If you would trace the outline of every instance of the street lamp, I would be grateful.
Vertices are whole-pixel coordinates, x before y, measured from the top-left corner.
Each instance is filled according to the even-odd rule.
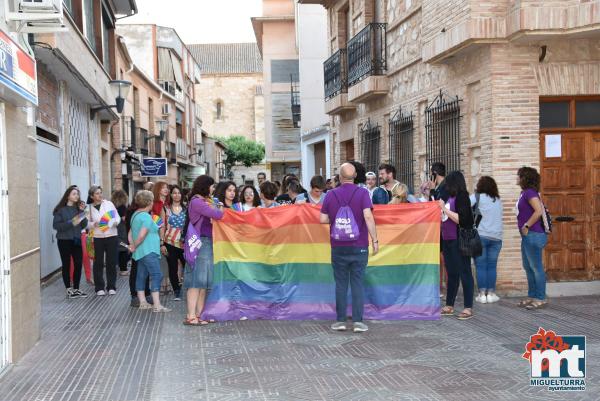
[[[130,81],[120,80],[112,80],[108,83],[112,92],[115,97],[115,104],[113,105],[101,106],[90,109],[90,116],[92,120],[95,118],[95,115],[98,111],[108,109],[115,108],[118,113],[122,113],[125,104],[125,100],[127,96],[132,85]]]

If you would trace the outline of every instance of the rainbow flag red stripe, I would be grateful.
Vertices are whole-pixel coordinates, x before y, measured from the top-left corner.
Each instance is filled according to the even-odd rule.
[[[214,221],[213,232],[215,265],[212,290],[207,301],[204,317],[222,320],[253,319],[335,319],[335,295],[328,226],[319,223],[319,207],[311,205],[293,205],[268,209],[254,209],[243,214],[227,210],[222,221]],[[439,258],[440,214],[439,207],[434,203],[376,206],[375,213],[380,249],[378,255],[370,256],[365,279],[365,318],[388,320],[413,319],[438,319],[440,310],[439,295]]]

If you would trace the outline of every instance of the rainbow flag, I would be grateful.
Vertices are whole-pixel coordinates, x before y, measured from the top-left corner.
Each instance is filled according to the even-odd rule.
[[[164,223],[162,219],[159,215],[152,215],[152,219],[156,225],[160,228],[162,227]]]
[[[208,298],[204,319],[237,320],[242,318],[280,320],[335,319],[335,289],[331,261],[329,226],[319,223],[320,207],[313,205],[295,205],[290,207],[265,209],[257,208],[242,214],[226,210],[223,220],[213,222],[214,258],[215,265],[212,289]],[[435,203],[412,204],[376,206],[375,213],[380,249],[378,255],[370,256],[365,279],[365,319],[391,320],[410,319],[427,320],[440,318],[439,284],[440,236],[440,209]]]
[[[112,220],[116,218],[117,214],[118,213],[114,210],[109,210],[111,211],[108,211],[101,217],[99,221],[98,226],[101,231],[107,231],[109,228],[109,224]]]

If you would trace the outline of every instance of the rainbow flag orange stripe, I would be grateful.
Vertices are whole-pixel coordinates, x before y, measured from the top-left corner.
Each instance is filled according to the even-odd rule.
[[[319,207],[311,205],[293,205],[269,209],[254,209],[243,214],[227,210],[223,220],[213,222],[214,257],[215,265],[213,283],[205,311],[205,317],[223,320],[252,319],[335,319],[335,288],[331,263],[331,251],[328,225],[319,224]],[[439,259],[440,213],[438,206],[434,202],[388,206],[376,206],[375,213],[380,249],[378,255],[370,256],[365,279],[365,318],[387,320],[414,319],[439,319]]]

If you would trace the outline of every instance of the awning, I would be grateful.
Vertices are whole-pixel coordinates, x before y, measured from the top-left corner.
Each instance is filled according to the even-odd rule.
[[[171,57],[171,53],[169,49],[160,47],[158,49],[158,77],[159,81],[166,81],[171,82],[175,81],[175,77],[173,69],[173,65]]]
[[[177,84],[182,91],[185,89],[183,75],[181,67],[181,63],[180,61],[173,52],[169,52],[172,62],[172,67],[174,71],[175,80]]]

